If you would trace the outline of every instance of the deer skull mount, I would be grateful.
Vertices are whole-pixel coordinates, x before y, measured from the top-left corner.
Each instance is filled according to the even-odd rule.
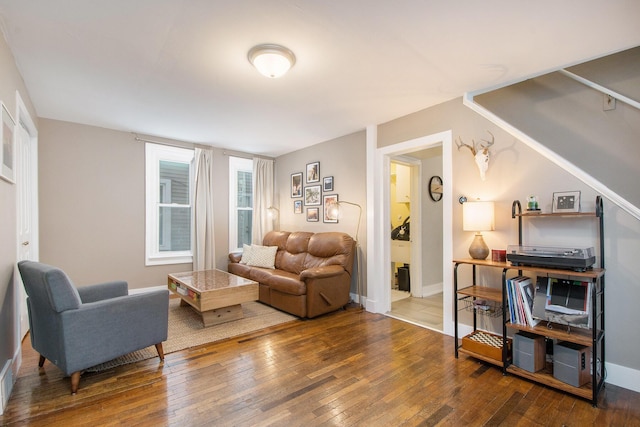
[[[491,132],[487,131],[491,136],[491,141],[486,140],[482,140],[479,144],[472,140],[473,145],[465,144],[460,137],[458,137],[459,143],[455,141],[459,151],[463,147],[468,147],[475,159],[476,164],[479,170],[481,178],[484,182],[487,169],[488,169],[490,157],[489,147],[494,144],[494,136]]]

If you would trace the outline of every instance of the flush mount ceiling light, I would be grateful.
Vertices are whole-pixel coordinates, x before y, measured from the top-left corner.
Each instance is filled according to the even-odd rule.
[[[264,44],[255,46],[248,51],[248,61],[263,75],[270,78],[278,78],[285,74],[295,63],[295,56],[292,51],[282,46],[274,44]]]

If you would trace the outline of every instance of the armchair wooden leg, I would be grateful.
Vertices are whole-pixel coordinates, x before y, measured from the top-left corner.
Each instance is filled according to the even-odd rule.
[[[41,367],[43,367],[44,363],[46,359],[44,356],[40,355],[39,358],[38,366]]]
[[[159,358],[163,361],[164,359],[164,354],[163,347],[162,343],[159,343],[155,345],[155,346],[157,350]]]
[[[79,370],[71,374],[71,394],[74,395],[76,394],[79,387],[79,383],[81,374]]]

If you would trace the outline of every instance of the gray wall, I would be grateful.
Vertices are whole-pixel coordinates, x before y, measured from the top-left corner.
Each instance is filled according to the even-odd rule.
[[[488,137],[487,129],[495,135],[495,144],[492,148],[492,158],[485,182],[481,180],[472,157],[467,149],[458,150],[453,146],[453,257],[465,258],[474,233],[462,231],[462,207],[457,201],[459,195],[496,201],[496,231],[483,233],[487,245],[493,249],[505,249],[508,244],[517,244],[517,222],[511,218],[511,202],[516,199],[524,201],[529,194],[537,195],[543,210],[551,211],[552,192],[580,190],[582,194],[582,206],[584,211],[594,210],[596,193],[588,186],[507,133],[462,104],[459,98],[378,126],[378,146],[382,147],[451,129],[455,140],[460,136],[466,143]],[[606,282],[607,362],[638,370],[640,369],[640,342],[636,328],[628,320],[636,311],[636,302],[640,300],[640,272],[633,267],[640,249],[640,222],[605,198],[605,220]],[[578,247],[583,246],[596,246],[593,242],[597,228],[583,220],[568,223],[562,218],[543,222],[531,220],[524,234],[525,242],[531,244]],[[499,287],[499,273],[483,271],[482,284]],[[481,326],[499,331],[499,324],[494,321]],[[462,272],[462,283],[470,283],[470,276]],[[470,318],[463,318],[464,323],[471,324]],[[605,134],[610,130],[599,129]],[[571,123],[578,128],[580,123]]]
[[[294,214],[293,204],[296,199],[292,199],[290,185],[292,173],[303,172],[303,188],[306,184],[306,164],[319,161],[321,182],[323,177],[334,176],[334,191],[325,194],[338,194],[340,201],[347,201],[358,204],[362,207],[362,215],[358,235],[360,247],[362,274],[362,289],[365,289],[364,282],[366,271],[366,239],[367,235],[366,222],[366,134],[362,131],[319,144],[281,156],[276,159],[276,178],[275,182],[276,192],[279,196],[278,204],[280,211],[280,229],[288,231],[309,231],[313,232],[334,231],[344,232],[355,238],[358,221],[359,209],[354,206],[342,205],[338,223],[324,223],[322,219],[322,206],[320,206],[320,222],[306,222],[306,207],[303,206],[303,214]],[[355,274],[352,283],[351,292],[356,293]]]
[[[552,73],[477,97],[476,101],[480,104],[586,172],[636,206],[640,206],[640,192],[637,187],[640,170],[637,163],[640,158],[640,110],[618,101],[614,110],[603,111],[603,94],[559,73]],[[630,85],[638,84],[631,80]]]
[[[128,280],[130,289],[166,285],[167,273],[192,270],[192,264],[179,264],[156,266],[145,266],[145,168],[144,143],[135,141],[133,134],[101,128],[45,119],[41,119],[39,157],[41,261],[55,265],[65,270],[78,286],[116,279]],[[216,266],[225,270],[228,251],[228,157],[221,149],[214,149],[214,165],[217,185],[215,199]],[[190,147],[189,144],[156,138],[149,139]]]

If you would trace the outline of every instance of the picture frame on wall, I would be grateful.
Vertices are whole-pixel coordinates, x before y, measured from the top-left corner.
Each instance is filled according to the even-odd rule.
[[[320,162],[314,162],[306,165],[306,183],[319,183],[320,181]]]
[[[328,223],[338,223],[338,194],[333,194],[331,195],[324,195],[323,198],[324,209],[323,222]]]
[[[306,219],[309,222],[318,222],[319,220],[319,208],[317,207],[310,207],[312,208],[307,208],[307,212]]]
[[[11,183],[15,183],[15,143],[14,138],[15,126],[15,122],[8,110],[3,102],[0,102],[1,106],[2,122],[2,129],[0,133],[0,178],[1,178]]]
[[[552,213],[569,213],[580,212],[580,191],[569,191],[565,192],[554,192],[553,194]]]
[[[304,200],[306,206],[320,206],[322,202],[321,194],[322,196],[321,185],[316,185],[312,186],[308,186],[304,188]]]
[[[323,192],[330,192],[334,190],[333,177],[334,176],[323,177]]]
[[[294,214],[301,214],[303,213],[302,200],[298,200],[294,201]]]
[[[299,172],[291,174],[291,198],[297,198],[302,197],[302,191],[303,185],[302,181],[303,177],[302,176],[302,172]]]

